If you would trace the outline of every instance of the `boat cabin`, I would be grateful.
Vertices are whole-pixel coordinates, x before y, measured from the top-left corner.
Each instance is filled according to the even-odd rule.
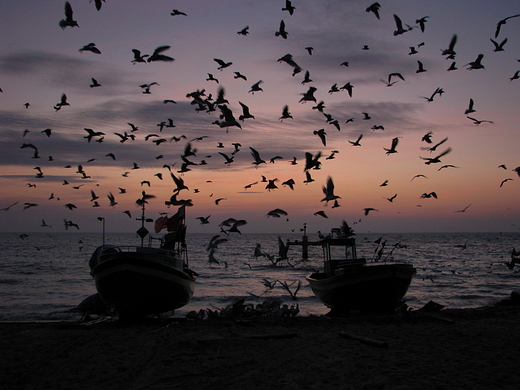
[[[338,273],[339,270],[349,266],[359,266],[365,264],[367,260],[357,257],[355,238],[326,238],[321,241],[321,244],[323,249],[324,267],[324,273],[329,276]]]

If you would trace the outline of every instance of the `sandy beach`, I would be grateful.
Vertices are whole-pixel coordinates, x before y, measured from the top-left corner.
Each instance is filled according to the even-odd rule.
[[[123,325],[114,320],[86,323],[0,323],[0,347],[3,355],[0,366],[0,382],[3,389],[168,389],[172,388],[203,389],[497,389],[517,389],[520,382],[520,373],[517,367],[520,356],[520,334],[517,330],[520,319],[520,306],[495,306],[475,309],[446,309],[436,313],[412,312],[390,316],[353,314],[341,317],[292,317],[286,318],[256,317],[247,319],[209,320],[171,319],[162,323]]]

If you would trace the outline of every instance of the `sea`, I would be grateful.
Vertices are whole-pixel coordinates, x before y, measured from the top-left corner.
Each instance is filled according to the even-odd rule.
[[[475,308],[494,304],[509,297],[512,291],[520,289],[520,268],[511,270],[506,266],[514,247],[520,248],[520,233],[420,233],[392,234],[358,233],[356,237],[358,257],[364,257],[370,262],[382,245],[375,242],[386,242],[380,261],[399,261],[413,264],[417,270],[404,300],[411,310],[419,309],[431,301],[449,308]],[[299,316],[322,315],[330,311],[314,295],[305,277],[323,267],[321,247],[309,247],[309,260],[302,260],[300,247],[291,247],[288,261],[282,261],[275,265],[267,256],[255,256],[255,249],[259,243],[261,251],[275,257],[278,255],[278,236],[282,241],[300,239],[300,234],[240,234],[232,233],[228,236],[221,234],[227,241],[220,243],[213,255],[219,263],[209,262],[207,247],[214,234],[187,234],[189,267],[198,273],[193,297],[188,305],[175,311],[174,317],[185,317],[190,311],[204,309],[222,309],[242,299],[254,305],[274,299],[290,306],[299,306]],[[79,321],[83,315],[76,308],[83,300],[96,292],[88,263],[92,253],[103,241],[102,233],[47,233],[39,232],[22,235],[15,233],[0,233],[0,321]],[[140,245],[140,239],[133,233],[107,233],[104,238],[107,244]],[[309,241],[318,240],[317,234],[309,234]]]

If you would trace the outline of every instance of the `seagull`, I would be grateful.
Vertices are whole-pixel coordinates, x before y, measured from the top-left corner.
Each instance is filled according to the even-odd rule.
[[[410,28],[406,29],[403,28],[402,22],[400,18],[396,15],[395,14],[393,15],[396,25],[396,29],[393,33],[394,36],[400,35],[410,30]]]
[[[448,137],[445,137],[445,138],[433,146],[431,147],[421,148],[421,150],[428,150],[430,153],[436,150],[437,148],[448,140]]]
[[[242,115],[239,116],[239,120],[244,121],[244,119],[250,118],[255,119],[255,118],[251,113],[250,115],[249,107],[239,101],[240,106],[241,104],[242,110]]]
[[[432,164],[433,163],[439,163],[441,162],[440,158],[447,154],[451,152],[452,149],[450,147],[443,152],[437,156],[433,158],[429,158],[419,157],[423,160],[426,160],[425,164],[428,165]]]
[[[476,60],[465,65],[463,66],[468,66],[467,69],[468,70],[485,69],[481,62],[484,56],[483,54],[479,54]]]
[[[283,10],[281,11],[288,11],[290,15],[293,15],[294,11],[296,8],[292,6],[292,4],[290,0],[286,0],[285,3],[285,7],[281,9]]]
[[[173,9],[171,13],[170,12],[171,16],[175,16],[180,15],[187,16],[187,14],[176,9]]]
[[[247,77],[243,75],[239,72],[234,72],[235,74],[234,79],[236,79],[240,78],[246,81],[247,81]]]
[[[147,60],[147,62],[162,61],[169,62],[174,61],[174,59],[161,53],[167,50],[171,47],[167,45],[163,45],[165,46],[160,46],[156,48],[152,54]]]
[[[361,146],[360,142],[361,138],[362,140],[363,134],[360,134],[357,140],[355,141],[349,141],[351,140],[347,141],[352,145],[350,146]]]
[[[300,101],[298,102],[303,103],[307,101],[314,101],[316,104],[316,98],[314,97],[314,93],[317,89],[317,88],[310,86],[307,92],[302,94],[303,96],[300,100]]]
[[[277,208],[270,211],[266,214],[266,217],[270,217],[279,218],[281,217],[281,215],[287,216],[288,214],[287,212],[282,209]]]
[[[507,41],[507,38],[504,39],[500,44],[492,39],[490,37],[490,41],[493,43],[494,47],[494,52],[504,51],[503,47]]]
[[[457,41],[457,36],[458,35],[454,34],[451,39],[449,45],[448,49],[440,50],[442,51],[442,55],[449,56],[446,58],[451,58],[451,59],[455,58],[456,52],[454,51],[454,47]]]
[[[97,80],[93,78],[91,78],[92,83],[90,84],[90,88],[99,87],[102,85],[100,84],[99,84]]]
[[[438,197],[436,193],[437,192],[431,192],[429,193],[423,193],[421,196],[422,199],[430,198],[432,197],[436,199],[438,199]]]
[[[474,108],[472,107],[474,107],[474,103],[473,99],[470,98],[469,102],[469,106],[468,107],[465,111],[464,114],[467,115],[467,114],[475,112]]]
[[[101,52],[95,45],[95,43],[90,43],[86,45],[79,49],[79,52],[88,51],[90,51],[96,54],[101,54]]]
[[[54,106],[54,107],[56,111],[60,110],[62,106],[70,106],[70,105],[67,101],[67,97],[65,93],[62,93],[60,100],[61,101]]]
[[[293,119],[293,116],[290,114],[288,105],[285,105],[283,108],[282,116],[279,118],[283,123],[283,119],[287,119],[289,118]]]
[[[461,212],[462,213],[463,213],[472,205],[470,204],[464,208],[460,210],[455,211],[455,213]]]
[[[514,179],[511,178],[507,178],[503,180],[502,181],[500,185],[501,188],[505,182],[506,184],[506,182]]]
[[[516,14],[505,18],[501,20],[497,23],[496,31],[495,32],[495,36],[493,37],[497,38],[500,32],[501,26],[505,24],[506,24],[508,19],[515,18],[520,16],[520,14]]]
[[[104,0],[95,0],[95,6],[98,11],[100,10],[102,6],[102,2],[107,2]],[[92,2],[92,0],[89,1]]]
[[[416,73],[420,73],[425,72],[428,70],[424,69],[423,63],[421,61],[417,61],[418,65],[418,70],[417,68]]]
[[[327,203],[332,200],[339,199],[341,199],[341,197],[334,194],[334,184],[332,179],[329,175],[326,182],[326,186],[322,186],[322,190],[325,196],[321,201],[325,201]]]
[[[195,218],[199,220],[201,225],[209,224],[209,221],[210,215],[206,216],[208,217],[197,217]]]
[[[293,179],[289,179],[289,180],[283,182],[282,185],[290,186],[288,187],[292,189],[290,190],[294,190],[295,181]]]
[[[313,214],[315,216],[320,216],[324,218],[328,218],[328,217],[324,211],[318,211]]]
[[[231,157],[224,153],[221,152],[217,152],[222,156],[223,156],[225,160],[226,160],[224,164],[232,164],[230,163],[234,162],[234,156],[231,156]]]
[[[252,164],[258,166],[259,164],[266,163],[263,159],[262,160],[258,152],[258,151],[251,147],[250,146],[251,153],[252,155],[255,160]]]
[[[218,84],[219,84],[219,80],[215,78],[214,77],[211,73],[208,73],[208,79],[207,77],[206,81],[214,81]]]
[[[398,143],[398,137],[394,137],[392,141],[391,147],[390,149],[384,148],[383,148],[386,152],[387,155],[395,153],[397,153],[397,150],[395,149]]]
[[[479,125],[484,122],[490,123],[494,123],[493,121],[485,120],[478,120],[474,118],[467,116],[468,119],[472,120],[475,125]]]
[[[367,7],[365,11],[368,13],[371,12],[378,18],[376,19],[380,19],[379,10],[381,6],[378,2],[376,2]]]
[[[326,145],[326,133],[324,129],[319,129],[321,130],[314,130],[313,133],[314,135],[318,135],[321,140],[322,143],[325,147]]]
[[[391,197],[389,198],[385,198],[390,202],[394,202],[393,201],[397,196],[397,194],[395,194]]]
[[[131,62],[134,64],[138,62],[145,63],[146,63],[146,61],[145,57],[149,57],[149,55],[148,54],[144,55],[141,55],[141,51],[140,51],[136,49],[132,49],[132,51],[134,54],[134,58]]]
[[[310,56],[311,55],[312,55],[314,48],[312,47],[305,47],[305,51],[306,49]]]
[[[214,58],[214,61],[218,63],[220,66],[216,69],[220,70],[224,70],[223,69],[228,67],[232,65],[234,63],[230,62],[226,62],[220,59],[216,58]]]
[[[509,78],[510,81],[512,81],[520,78],[520,71],[518,70],[517,70],[512,77]]]
[[[362,209],[364,210],[364,215],[367,216],[368,216],[369,212],[372,211],[378,211],[378,209],[372,208],[368,207],[370,208],[366,208]]]
[[[60,20],[59,25],[63,30],[67,27],[77,27],[79,28],[77,21],[73,20],[73,13],[72,8],[69,2],[67,0],[65,3],[65,19]]]
[[[241,30],[236,33],[239,35],[247,36],[249,33],[249,26],[244,27],[242,30]]]
[[[422,33],[423,32],[425,31],[425,23],[426,23],[429,16],[426,16],[416,20],[416,23],[419,24]]]
[[[240,230],[238,228],[239,226],[243,226],[247,224],[247,221],[243,220],[236,220],[232,225],[230,229],[228,231],[227,229],[227,234],[234,232],[241,234]]]
[[[285,29],[285,24],[284,20],[281,20],[280,25],[278,31],[275,32],[275,36],[280,36],[285,39],[287,39],[288,34]]]
[[[307,70],[305,74],[304,79],[301,83],[303,85],[307,84],[305,83],[313,82],[312,78],[311,80],[310,77],[310,72]]]
[[[415,178],[422,177],[427,178],[426,176],[422,174],[418,174],[418,175],[413,176],[411,180],[409,181],[413,181]]]
[[[118,204],[115,200],[115,196],[110,192],[107,196],[109,200],[110,203],[109,206],[113,207]]]
[[[260,80],[258,82],[252,85],[250,90],[247,92],[254,94],[254,92],[263,91],[263,90],[259,85],[264,81]]]

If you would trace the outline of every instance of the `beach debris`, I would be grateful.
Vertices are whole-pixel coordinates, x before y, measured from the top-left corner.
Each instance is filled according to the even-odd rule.
[[[438,312],[445,308],[445,306],[430,300],[429,302],[419,309],[417,310],[419,311],[431,313],[432,312]]]
[[[269,299],[255,305],[251,303],[246,304],[244,298],[243,298],[227,306],[220,309],[212,309],[208,308],[204,310],[202,308],[198,311],[190,311],[186,316],[186,318],[192,320],[213,319],[239,319],[257,316],[282,317],[295,317],[300,311],[298,304],[289,306],[278,300]]]
[[[365,337],[352,334],[342,331],[340,331],[339,334],[341,337],[352,340],[356,340],[364,344],[365,344],[382,348],[388,348],[389,346],[388,342]]]

